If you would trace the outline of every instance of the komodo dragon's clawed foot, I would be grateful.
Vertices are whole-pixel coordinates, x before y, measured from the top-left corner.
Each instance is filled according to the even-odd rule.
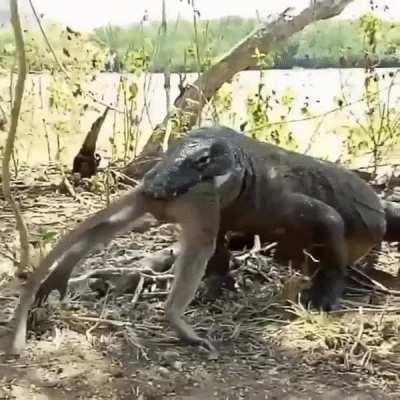
[[[339,300],[344,292],[345,282],[345,277],[338,271],[328,270],[324,269],[319,271],[314,279],[313,285],[309,291],[308,296],[308,300],[315,309],[325,311],[332,311],[340,309]]]
[[[234,278],[230,275],[226,275],[222,276],[218,275],[211,275],[205,278],[206,292],[205,290],[204,299],[206,301],[214,301],[222,295],[224,289],[232,292],[236,291],[235,282]]]

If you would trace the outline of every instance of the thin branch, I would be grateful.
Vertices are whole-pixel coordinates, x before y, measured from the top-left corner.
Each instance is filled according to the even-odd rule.
[[[132,305],[136,305],[137,302],[143,290],[145,279],[145,277],[144,276],[140,276],[139,281],[135,290],[135,292],[131,302]]]
[[[11,21],[14,33],[16,46],[16,53],[18,65],[18,74],[15,89],[15,94],[11,112],[11,118],[9,132],[6,141],[2,165],[3,177],[3,193],[6,200],[10,205],[15,215],[17,228],[19,233],[20,247],[20,262],[16,272],[21,275],[25,272],[29,263],[29,234],[18,205],[14,197],[11,192],[10,181],[10,162],[14,147],[19,118],[24,90],[25,82],[27,71],[25,53],[24,41],[19,17],[17,0],[10,0]]]
[[[123,321],[100,318],[87,316],[73,315],[68,315],[70,316],[65,316],[64,319],[69,320],[75,320],[87,322],[94,322],[98,324],[106,324],[111,326],[118,327],[132,326],[132,323],[128,321],[127,322]]]

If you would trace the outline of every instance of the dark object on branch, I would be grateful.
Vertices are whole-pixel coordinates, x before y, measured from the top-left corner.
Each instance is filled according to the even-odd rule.
[[[86,136],[83,144],[77,155],[74,157],[73,164],[72,173],[79,173],[82,178],[89,178],[97,173],[97,169],[99,165],[101,160],[101,156],[96,152],[96,145],[99,134],[109,109],[108,106],[102,115],[96,119],[96,120],[92,125],[90,130]]]
[[[229,128],[220,127],[194,130],[168,150],[165,159],[146,174],[142,183],[108,207],[90,217],[61,239],[30,277],[16,311],[16,327],[10,349],[15,354],[24,348],[28,313],[33,302],[42,303],[54,289],[64,296],[68,286],[68,280],[76,264],[93,249],[109,242],[116,234],[129,231],[138,219],[148,212],[159,220],[180,224],[182,231],[179,251],[174,266],[175,281],[166,303],[166,317],[181,339],[188,343],[204,345],[214,352],[214,346],[206,339],[201,337],[183,320],[183,314],[194,297],[204,274],[211,288],[232,283],[229,268],[229,252],[225,245],[225,234],[232,231],[251,235],[258,234],[262,242],[277,242],[277,259],[291,260],[294,267],[302,268],[306,262],[312,282],[310,289],[305,292],[305,299],[318,309],[334,310],[344,290],[347,268],[387,237],[396,240],[386,228],[395,225],[400,213],[391,212],[392,224],[387,224],[385,210],[379,198],[369,185],[354,173],[338,165],[286,150],[274,145],[259,142]]]

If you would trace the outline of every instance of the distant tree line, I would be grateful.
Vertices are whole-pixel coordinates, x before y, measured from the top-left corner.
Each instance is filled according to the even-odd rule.
[[[237,16],[205,21],[199,21],[197,34],[198,40],[196,44],[194,28],[191,22],[183,20],[169,23],[164,49],[157,48],[160,41],[160,24],[156,22],[145,24],[139,24],[124,28],[110,26],[96,29],[94,39],[118,53],[122,66],[127,55],[130,51],[141,49],[150,56],[149,64],[152,71],[156,72],[163,71],[166,66],[173,72],[194,71],[205,68],[211,62],[223,54],[254,29],[258,22],[253,19],[244,19]],[[296,67],[316,68],[339,67],[360,67],[364,65],[365,52],[366,48],[360,26],[359,20],[326,20],[314,24],[293,37],[283,48],[272,55],[271,68],[289,68]],[[377,50],[379,66],[386,67],[400,66],[400,23],[392,23],[380,21],[379,31],[380,37]],[[200,54],[201,65],[199,65],[196,53],[197,48]]]
[[[248,19],[232,16],[219,19],[198,21],[197,34],[195,34],[193,23],[185,20],[169,21],[166,37],[161,36],[160,22],[148,22],[144,24],[136,24],[126,27],[108,26],[96,29],[91,35],[85,36],[92,46],[97,47],[107,60],[104,65],[104,70],[125,71],[134,72],[141,69],[153,72],[161,72],[167,68],[172,72],[192,72],[206,69],[209,65],[252,31],[258,23],[255,19]],[[295,67],[314,68],[343,67],[361,67],[365,65],[366,50],[365,37],[361,32],[359,20],[328,20],[315,23],[296,35],[279,50],[269,55],[268,68],[278,68],[287,69]],[[379,38],[376,52],[378,65],[382,67],[400,67],[400,23],[379,21]],[[31,40],[39,36],[32,34],[29,44],[33,50],[27,57],[37,70],[52,68],[48,52],[45,48],[41,52],[42,40]],[[12,35],[7,31],[0,32],[0,67],[12,54]],[[52,35],[54,48],[63,56],[63,50],[67,44],[60,42],[57,35]],[[33,61],[29,57],[37,57]],[[267,64],[261,64],[264,69]]]

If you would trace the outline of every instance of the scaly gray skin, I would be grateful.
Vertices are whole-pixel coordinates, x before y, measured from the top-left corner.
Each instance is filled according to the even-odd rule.
[[[387,226],[385,235],[384,240],[388,242],[397,242],[397,250],[400,250],[400,203],[386,200],[381,200],[381,202],[385,212]],[[374,268],[378,262],[379,257],[379,253],[382,249],[382,243],[380,242],[373,248],[374,252],[369,256],[366,264],[367,268]]]
[[[229,254],[222,243],[225,233],[231,231],[250,235],[259,234],[262,241],[275,240],[281,242],[277,252],[285,259],[304,261],[303,248],[310,250],[320,261],[320,269],[316,274],[309,296],[314,307],[330,310],[337,307],[337,302],[343,292],[347,264],[352,264],[384,239],[386,231],[385,211],[378,197],[369,185],[354,173],[336,164],[286,150],[272,144],[262,143],[226,127],[195,129],[168,151],[165,158],[144,176],[143,185],[146,195],[155,199],[169,200],[184,193],[200,182],[208,181],[217,183],[222,206],[219,238],[216,251],[208,266],[208,275],[225,276],[229,270]]]
[[[387,227],[386,233],[384,239],[389,242],[400,241],[400,204],[396,202],[393,202],[385,200],[381,200],[385,213],[386,217]]]

